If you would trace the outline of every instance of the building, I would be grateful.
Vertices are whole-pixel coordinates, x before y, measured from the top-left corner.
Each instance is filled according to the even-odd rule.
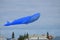
[[[48,40],[46,36],[47,35],[40,35],[32,34],[34,35],[29,35],[29,38],[25,40]]]

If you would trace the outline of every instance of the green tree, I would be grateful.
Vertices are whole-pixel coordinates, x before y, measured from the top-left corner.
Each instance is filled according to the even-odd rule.
[[[14,38],[14,32],[12,32],[12,38]]]
[[[18,39],[19,40],[24,40],[24,36],[22,35],[20,35]]]
[[[18,40],[23,40],[27,38],[28,38],[28,32],[27,34],[21,35],[19,36]]]
[[[28,32],[26,35],[27,37],[26,38],[30,37],[29,36]]]
[[[47,37],[49,40],[49,33],[47,31]]]

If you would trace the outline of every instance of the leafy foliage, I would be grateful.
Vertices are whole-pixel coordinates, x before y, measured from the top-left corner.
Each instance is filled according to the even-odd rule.
[[[12,32],[12,38],[14,38],[14,32]]]
[[[28,34],[20,35],[18,39],[19,40],[23,40],[27,38],[28,38],[29,34],[27,33]]]

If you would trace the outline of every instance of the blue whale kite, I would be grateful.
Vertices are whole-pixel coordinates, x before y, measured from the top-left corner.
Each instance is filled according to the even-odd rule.
[[[36,14],[29,16],[23,17],[15,20],[11,22],[6,21],[8,22],[7,23],[3,25],[6,26],[14,25],[21,24],[28,24],[33,22],[37,20],[38,18],[39,20],[40,14],[41,13],[36,13]]]

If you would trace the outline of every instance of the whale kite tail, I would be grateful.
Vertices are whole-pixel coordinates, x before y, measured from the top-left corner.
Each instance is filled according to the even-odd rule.
[[[6,24],[5,25],[5,26],[9,26],[10,24],[10,22],[8,20]]]

